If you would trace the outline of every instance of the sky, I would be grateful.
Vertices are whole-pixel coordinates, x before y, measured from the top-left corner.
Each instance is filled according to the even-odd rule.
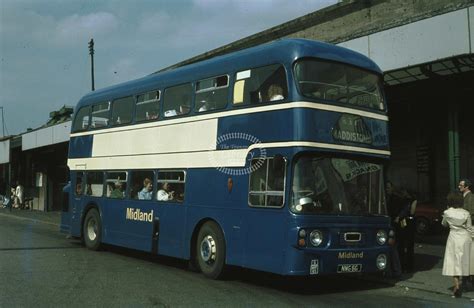
[[[192,57],[336,3],[338,0],[0,0],[0,105],[3,109],[7,135],[19,134],[30,128],[36,128],[48,122],[50,112],[65,106],[74,106],[80,98],[91,90],[90,60],[88,42],[93,37],[95,44],[94,64],[95,68],[95,88],[98,89],[151,74],[156,71]],[[0,122],[0,136],[4,133]]]

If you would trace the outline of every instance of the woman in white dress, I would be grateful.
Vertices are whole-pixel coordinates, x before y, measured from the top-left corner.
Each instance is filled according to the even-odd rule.
[[[470,268],[470,260],[471,238],[469,230],[471,226],[471,220],[470,213],[462,208],[463,204],[463,200],[462,195],[453,192],[447,195],[448,209],[444,211],[443,216],[442,225],[450,228],[449,236],[447,240],[442,273],[445,276],[452,276],[454,281],[453,293],[453,297],[461,297],[462,294],[461,281],[462,276],[468,276]]]

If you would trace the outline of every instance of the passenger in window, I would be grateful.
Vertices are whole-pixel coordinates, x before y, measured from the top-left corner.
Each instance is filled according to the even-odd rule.
[[[270,101],[275,101],[284,99],[283,90],[280,86],[276,84],[273,84],[269,87],[268,92],[268,97]]]
[[[190,109],[190,107],[185,105],[181,105],[180,108],[179,113],[177,114],[181,115],[189,113]]]
[[[114,185],[114,190],[111,192],[110,197],[111,198],[124,198],[123,185],[120,181],[116,181]]]
[[[177,116],[178,114],[178,113],[175,109],[171,109],[164,112],[164,117],[170,117]]]
[[[91,184],[87,184],[86,193],[88,195],[92,195],[92,189]]]
[[[158,119],[158,117],[157,113],[156,113],[152,111],[148,112],[147,110],[146,115],[146,120],[149,120]]]
[[[209,109],[209,105],[207,101],[205,100],[203,100],[200,102],[201,106],[198,111],[198,112],[202,112],[210,110]]]
[[[143,182],[143,188],[138,194],[138,199],[141,200],[151,200],[152,198],[152,190],[153,190],[152,186],[152,182],[149,178],[145,178]]]
[[[159,190],[157,194],[157,199],[160,201],[166,201],[173,200],[175,192],[170,190],[172,189],[171,188],[169,184],[165,182],[165,183],[162,184],[162,189]]]
[[[77,183],[76,186],[76,195],[82,195],[82,185],[81,183]]]

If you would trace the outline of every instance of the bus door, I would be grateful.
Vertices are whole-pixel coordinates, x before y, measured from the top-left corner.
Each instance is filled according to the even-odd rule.
[[[70,233],[75,236],[79,236],[81,231],[81,227],[80,222],[81,217],[80,212],[78,207],[82,205],[83,201],[84,187],[84,172],[76,172],[74,177],[73,175],[73,180],[71,192],[72,196],[71,202],[69,210],[71,215],[70,218],[71,222],[70,227]]]
[[[185,229],[186,217],[186,208],[184,203],[185,197],[185,192],[186,172],[183,170],[164,170],[158,172],[157,179],[157,193],[156,198],[160,209],[159,224],[159,228],[158,249],[160,254],[176,257],[182,257],[183,253]]]
[[[247,235],[244,265],[253,268],[275,272],[281,269],[284,261],[285,238],[287,234],[287,222],[285,212],[283,208],[284,204],[284,193],[286,170],[286,160],[279,155],[272,158],[260,159],[262,158],[252,160],[252,173],[250,174],[249,197],[248,201],[250,209],[247,211],[246,220]]]

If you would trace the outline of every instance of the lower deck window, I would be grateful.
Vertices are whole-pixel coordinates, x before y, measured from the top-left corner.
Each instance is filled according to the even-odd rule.
[[[86,194],[90,196],[101,197],[103,194],[103,181],[104,177],[103,172],[88,172],[87,175],[87,183]]]
[[[283,206],[284,202],[284,190],[285,184],[286,162],[282,157],[274,157],[276,158],[261,159],[255,159],[251,161],[253,171],[250,176],[249,203],[252,206],[279,207]]]
[[[157,192],[157,201],[169,201],[182,202],[184,201],[185,183],[185,171],[158,171]]]
[[[127,183],[127,173],[125,172],[108,172],[107,175],[106,185],[107,193],[107,197],[112,198],[121,199],[125,198],[125,195]]]
[[[130,186],[131,184],[130,191],[130,198],[137,200],[153,200],[153,188],[154,172],[147,170],[143,171],[132,171],[131,175]]]

